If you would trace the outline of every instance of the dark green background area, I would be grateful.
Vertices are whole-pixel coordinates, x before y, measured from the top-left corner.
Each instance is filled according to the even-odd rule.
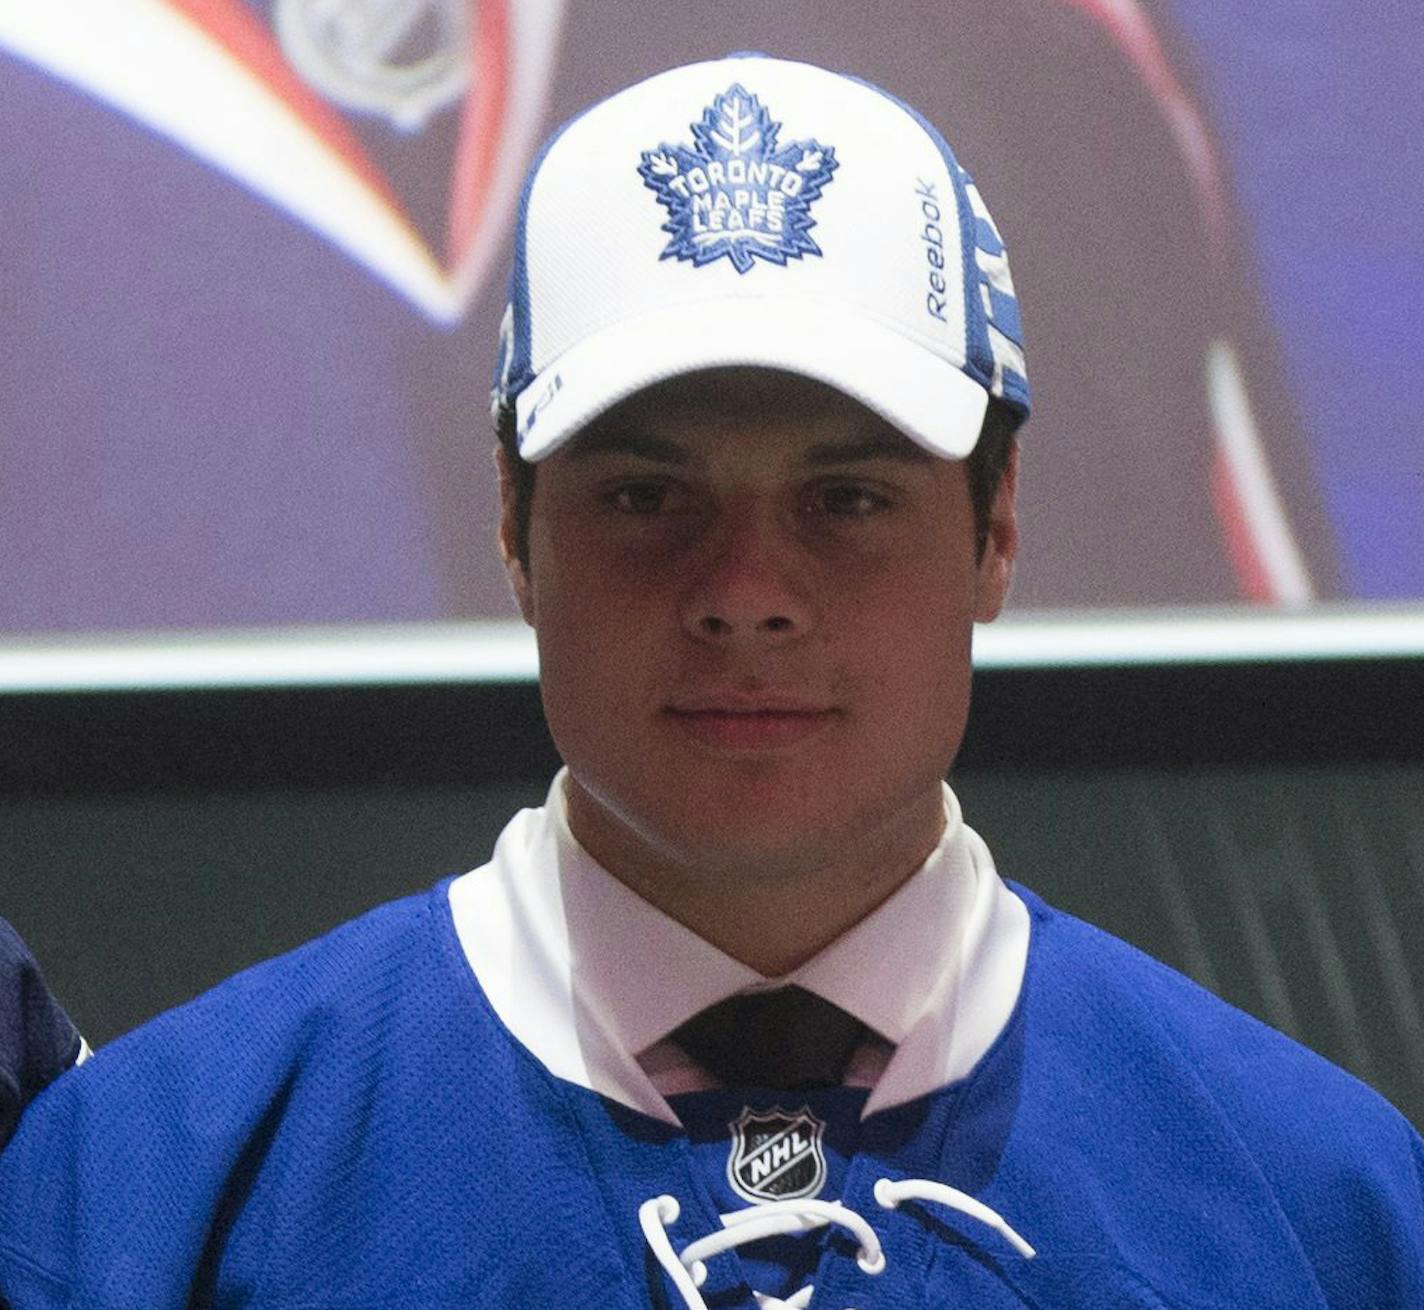
[[[1424,769],[1418,720],[1424,692],[1424,665],[1372,670],[1342,664],[1317,676],[1277,669],[1267,703],[1246,671],[1153,672],[983,676],[970,740],[953,780],[968,821],[987,838],[1002,874],[1131,941],[1356,1073],[1424,1124]],[[181,696],[0,703],[10,730],[0,741],[0,909],[30,941],[56,990],[92,1043],[102,1043],[253,962],[294,946],[373,905],[481,863],[513,810],[542,800],[554,762],[531,687],[401,693]],[[88,725],[90,750],[63,768],[63,749]],[[1382,695],[1396,706],[1378,730],[1348,725],[1369,723]],[[1307,689],[1327,687],[1339,721]]]

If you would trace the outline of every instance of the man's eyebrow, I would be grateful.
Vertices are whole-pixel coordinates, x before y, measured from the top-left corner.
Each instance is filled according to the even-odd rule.
[[[580,459],[595,455],[610,454],[632,455],[652,461],[682,466],[690,463],[690,456],[685,448],[675,442],[627,429],[609,429],[601,431],[594,429],[580,434],[569,444],[568,453],[571,458]]]
[[[568,445],[569,456],[576,460],[608,454],[630,455],[651,461],[684,467],[693,461],[685,446],[673,441],[630,428],[609,428],[604,430],[590,429],[580,434]],[[932,464],[936,457],[908,439],[894,433],[884,433],[838,442],[815,443],[806,449],[802,458],[804,463],[815,468],[885,459],[917,464]]]
[[[936,457],[908,439],[897,434],[885,433],[841,443],[820,443],[810,446],[805,453],[805,462],[817,466],[862,462],[880,459],[889,459],[912,463],[933,463]]]

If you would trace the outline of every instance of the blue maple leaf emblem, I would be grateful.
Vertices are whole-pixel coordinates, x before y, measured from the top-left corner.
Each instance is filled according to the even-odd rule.
[[[778,145],[780,127],[758,99],[736,83],[709,105],[699,122],[691,124],[694,146],[664,143],[644,153],[638,171],[670,215],[661,228],[672,238],[659,257],[689,260],[698,267],[725,256],[742,275],[760,259],[784,266],[788,259],[823,253],[808,233],[815,224],[809,213],[838,166],[833,149],[812,139]]]

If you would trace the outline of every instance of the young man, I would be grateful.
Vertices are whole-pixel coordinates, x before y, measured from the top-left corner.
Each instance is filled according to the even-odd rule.
[[[8,921],[0,917],[0,1149],[8,1142],[27,1103],[52,1081],[87,1056],[88,1048],[66,1013],[48,989],[35,958]]]
[[[0,1286],[15,1306],[529,1307],[1201,1307],[1406,1306],[1424,1298],[1424,1147],[1399,1115],[1355,1081],[1117,942],[1004,883],[944,784],[968,711],[972,625],[999,612],[1016,550],[1014,429],[1029,407],[1017,309],[1003,246],[983,202],[936,132],[874,87],[803,65],[743,55],[655,76],[577,118],[541,154],[524,195],[496,399],[505,507],[501,544],[521,609],[538,634],[547,716],[566,763],[543,808],[515,816],[488,865],[241,976],[113,1046],[37,1103],[0,1166]]]

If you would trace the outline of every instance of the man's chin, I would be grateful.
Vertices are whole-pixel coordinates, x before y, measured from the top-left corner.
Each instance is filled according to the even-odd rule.
[[[854,834],[847,824],[847,812],[826,804],[826,793],[817,793],[812,804],[794,804],[784,791],[779,795],[751,796],[722,793],[694,793],[677,813],[663,812],[655,826],[647,825],[647,837],[666,854],[668,864],[683,869],[687,876],[715,882],[727,887],[748,887],[809,877],[844,858]]]

